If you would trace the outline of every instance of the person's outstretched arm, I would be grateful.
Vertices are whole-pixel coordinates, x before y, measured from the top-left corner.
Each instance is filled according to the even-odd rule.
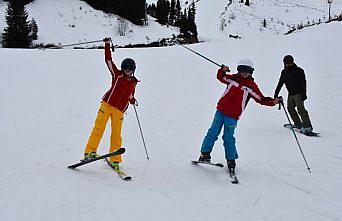
[[[105,39],[105,49],[104,47],[105,53],[105,62],[109,70],[114,78],[116,78],[116,76],[120,74],[120,70],[116,67],[115,63],[112,61],[112,57],[110,49],[110,43],[109,39]]]

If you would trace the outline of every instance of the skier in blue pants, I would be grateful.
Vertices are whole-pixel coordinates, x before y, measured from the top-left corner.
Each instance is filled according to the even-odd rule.
[[[224,143],[223,143],[225,150],[225,158],[228,160],[234,160],[238,158],[238,154],[236,149],[235,142],[234,132],[237,125],[237,120],[226,116],[221,112],[217,110],[215,114],[214,119],[209,129],[207,134],[204,139],[201,149],[201,153],[208,153],[212,152],[213,147],[216,140],[217,140],[223,126],[224,127],[223,138],[222,136]]]
[[[221,82],[227,85],[226,89],[218,102],[217,108],[214,119],[203,141],[201,148],[201,154],[199,158],[199,161],[211,162],[211,158],[210,154],[212,151],[215,141],[217,140],[223,126],[224,128],[223,138],[225,151],[225,156],[230,174],[235,174],[236,160],[239,157],[236,149],[235,142],[234,132],[237,125],[237,122],[251,97],[253,99],[259,104],[269,106],[275,106],[282,98],[278,98],[274,99],[270,97],[265,97],[259,89],[252,76],[254,70],[252,62],[248,59],[244,59],[239,62],[237,68],[238,74],[225,74],[229,71],[229,67],[223,65],[217,72],[217,79]]]

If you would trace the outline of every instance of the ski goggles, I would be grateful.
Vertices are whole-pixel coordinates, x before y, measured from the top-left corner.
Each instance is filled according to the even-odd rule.
[[[122,68],[122,70],[128,70],[134,72],[135,68],[133,65],[123,65]]]
[[[237,68],[237,70],[239,73],[244,72],[250,73],[252,75],[254,71],[254,68],[251,67],[246,65],[239,65]]]

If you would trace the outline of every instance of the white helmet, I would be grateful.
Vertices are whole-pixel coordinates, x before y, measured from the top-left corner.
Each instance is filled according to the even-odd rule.
[[[237,67],[238,72],[247,72],[251,74],[253,74],[254,69],[253,65],[254,66],[252,61],[250,59],[246,58],[241,60],[240,60]]]

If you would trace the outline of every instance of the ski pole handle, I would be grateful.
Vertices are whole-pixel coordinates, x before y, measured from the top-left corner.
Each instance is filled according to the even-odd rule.
[[[278,109],[279,110],[281,110],[281,106],[284,105],[282,96],[278,97],[277,98],[281,99],[278,104],[279,104]]]
[[[109,38],[112,45],[111,47],[112,51],[113,53],[114,51],[114,45],[111,38]]]

